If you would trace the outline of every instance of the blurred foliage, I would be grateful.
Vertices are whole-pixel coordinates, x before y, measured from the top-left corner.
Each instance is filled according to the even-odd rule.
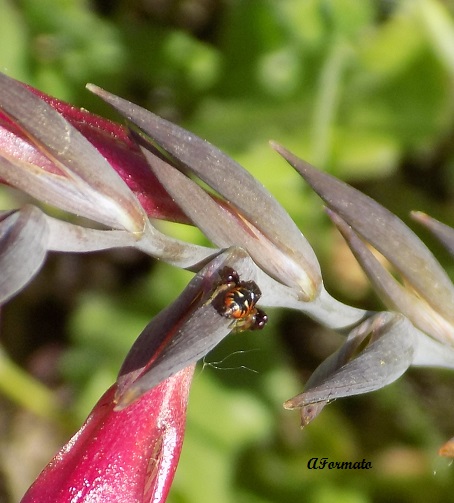
[[[67,0],[0,0],[0,69],[48,93],[112,118],[112,112],[83,89],[88,80],[181,124],[213,142],[245,166],[274,193],[312,243],[321,262],[328,290],[345,302],[370,309],[381,308],[347,249],[323,214],[320,202],[267,145],[269,139],[277,140],[303,158],[359,187],[408,222],[408,211],[419,209],[454,226],[454,4],[437,0]],[[270,312],[270,326],[262,333],[233,334],[205,359],[194,379],[183,455],[169,502],[178,503],[213,501],[258,503],[291,501],[355,503],[449,501],[454,490],[453,467],[435,454],[439,445],[453,433],[452,375],[429,370],[413,371],[392,386],[373,394],[334,403],[302,433],[297,415],[282,409],[281,402],[300,391],[310,373],[341,341],[297,313]],[[28,412],[4,398],[0,415],[0,501],[17,501],[58,445],[49,436],[61,442],[79,426],[98,397],[111,384],[130,345],[149,319],[179,294],[191,275],[131,252],[120,251],[82,256],[51,256],[42,274],[2,312],[2,343],[14,361],[52,389],[67,408],[66,420],[49,426],[48,419],[25,421],[30,411],[47,419],[49,403],[43,397],[41,413],[34,400]],[[307,463],[313,457],[352,461],[372,461],[373,469],[366,471],[308,470]],[[26,398],[36,390],[5,364],[0,367],[2,382],[15,382]],[[453,265],[426,233],[417,230],[451,273]],[[2,203],[11,205],[10,195],[0,195]]]

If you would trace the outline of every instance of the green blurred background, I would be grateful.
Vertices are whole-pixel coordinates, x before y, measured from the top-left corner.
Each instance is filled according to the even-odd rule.
[[[345,303],[369,309],[382,308],[355,262],[323,212],[321,202],[267,144],[274,138],[303,158],[362,189],[409,223],[408,212],[416,208],[454,226],[454,3],[437,0],[41,0],[0,0],[0,70],[55,96],[109,117],[112,112],[83,88],[90,81],[182,125],[214,143],[251,171],[282,203],[310,241],[319,257],[328,291]],[[185,444],[169,503],[373,502],[447,502],[454,493],[454,468],[449,460],[437,457],[438,447],[454,433],[453,374],[434,370],[412,370],[392,386],[372,394],[338,401],[327,407],[315,422],[301,432],[298,414],[282,410],[282,402],[299,392],[315,367],[341,344],[342,338],[316,325],[299,313],[269,310],[270,324],[264,332],[231,335],[198,366],[192,387]],[[151,317],[177,296],[192,275],[131,251],[119,250],[106,253],[50,256],[42,273],[1,312],[0,395],[0,502],[15,503],[61,444],[77,429],[103,391],[110,386],[129,347]],[[314,457],[351,461],[366,459],[374,465],[369,471],[307,470],[307,462]],[[452,276],[454,263],[426,232],[417,229]],[[199,233],[188,227],[162,226],[188,240],[200,240]],[[17,206],[18,194],[0,193],[0,207]],[[66,411],[64,421],[54,407],[56,398]]]

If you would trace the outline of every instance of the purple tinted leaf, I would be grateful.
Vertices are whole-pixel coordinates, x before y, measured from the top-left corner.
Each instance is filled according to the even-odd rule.
[[[210,240],[222,247],[227,247],[231,246],[232,236],[243,232],[245,227],[241,228],[237,220],[196,183],[175,168],[171,166],[144,148],[143,152],[150,166],[157,178],[170,194],[174,200],[178,201],[179,205],[194,225],[200,228]]]
[[[307,298],[313,298],[313,285],[320,284],[320,271],[317,259],[310,245],[285,211],[265,188],[260,184],[241,166],[212,145],[193,134],[161,118],[142,108],[90,84],[88,88],[107,102],[144,133],[148,138],[135,132],[135,138],[149,150],[163,152],[178,169],[188,169],[220,194],[240,213],[242,218],[254,226],[299,266],[299,270],[305,271],[299,279],[301,289]],[[237,245],[233,237],[230,245]],[[310,282],[306,277],[307,273],[311,275]]]
[[[312,419],[321,409],[323,405],[334,399],[349,396],[365,393],[379,389],[391,383],[401,376],[412,363],[415,343],[414,328],[406,318],[396,313],[378,313],[353,330],[342,347],[318,367],[307,383],[305,392],[287,401],[283,406],[288,409],[301,408],[303,420],[308,418]],[[364,346],[367,339],[367,347],[356,356],[356,352]],[[311,409],[313,405],[321,402],[322,406]]]
[[[359,234],[370,243],[388,259],[422,297],[435,309],[448,319],[454,320],[454,288],[452,283],[444,270],[427,247],[401,220],[372,199],[350,186],[325,173],[320,172],[309,164],[294,155],[278,144],[272,143],[273,148],[285,158],[305,179],[324,201],[332,209]]]
[[[30,205],[26,205],[18,212],[3,212],[0,217],[0,303],[6,302],[25,286],[35,275],[41,267],[46,257],[48,237],[49,232],[44,215],[40,210]]]
[[[430,306],[423,300],[414,295],[413,291],[407,289],[400,285],[375,257],[365,244],[345,222],[332,211],[326,210],[346,240],[355,256],[367,275],[375,290],[382,299],[387,307],[402,313],[411,320],[414,325],[424,332],[430,334],[435,338],[449,344],[454,344],[454,327],[442,317]]]
[[[217,257],[194,277],[183,292],[174,303],[159,313],[142,332],[131,349],[120,371],[118,379],[118,409],[122,409],[163,380],[203,357],[221,341],[232,329],[232,320],[220,315],[211,303],[213,292],[220,283],[219,269],[226,265],[233,268],[246,280],[255,280],[255,268],[247,253],[238,248],[231,248]]]
[[[448,250],[454,256],[454,229],[422,212],[416,212],[411,213],[412,218],[422,224],[430,230],[437,238]]]
[[[144,155],[148,160],[151,168],[158,179],[172,197],[196,226],[202,230],[208,238],[221,247],[240,246],[246,249],[257,264],[270,275],[283,283],[287,285],[301,284],[305,271],[288,256],[284,253],[257,228],[239,216],[229,203],[216,200],[192,180],[179,171],[160,159],[144,148]],[[306,292],[312,292],[313,297],[317,291],[317,285],[307,276]],[[307,296],[303,300],[310,300]]]

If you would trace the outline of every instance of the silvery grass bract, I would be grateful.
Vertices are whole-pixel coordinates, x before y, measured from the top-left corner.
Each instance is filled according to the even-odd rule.
[[[303,426],[312,420],[330,400],[376,390],[396,380],[410,365],[454,368],[454,288],[448,276],[424,244],[399,219],[371,199],[333,177],[320,172],[275,143],[271,146],[289,162],[324,200],[328,213],[344,236],[390,312],[368,312],[337,302],[324,288],[319,263],[309,243],[273,196],[241,166],[204,140],[138,106],[89,84],[89,89],[115,108],[126,121],[126,129],[46,96],[2,74],[0,77],[0,179],[33,197],[37,202],[0,215],[0,300],[5,303],[32,280],[50,251],[87,252],[118,247],[131,247],[196,274],[179,298],[153,319],[136,340],[120,371],[118,380],[95,407],[85,425],[49,465],[22,501],[89,501],[93,494],[118,495],[109,501],[164,501],[177,463],[184,427],[185,408],[192,366],[234,328],[234,322],[220,315],[211,302],[220,280],[218,272],[226,265],[238,271],[242,278],[256,282],[262,293],[260,305],[299,309],[323,325],[347,335],[345,344],[316,370],[302,393],[284,403],[287,409],[301,409]],[[129,420],[122,423],[131,436],[142,411],[155,410],[154,419],[140,433],[148,442],[137,442],[137,459],[151,461],[136,468],[141,477],[132,477],[126,492],[121,474],[134,470],[134,462],[108,470],[95,454],[98,450],[121,461],[121,452],[130,450],[132,445],[122,438],[112,446],[112,433],[120,414]],[[157,230],[149,216],[194,224],[210,239],[214,246],[204,247],[174,239]],[[453,231],[427,217],[416,214],[449,248],[454,244]],[[52,217],[43,210],[51,205],[83,218],[83,223]],[[401,285],[374,257],[369,245],[386,257],[404,281]],[[180,404],[175,414],[167,414],[172,399]],[[156,446],[153,451],[141,451],[144,444]],[[171,453],[161,447],[172,444]]]

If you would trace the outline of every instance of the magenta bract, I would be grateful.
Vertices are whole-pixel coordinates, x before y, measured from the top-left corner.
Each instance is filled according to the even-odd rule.
[[[52,460],[23,498],[22,503],[97,503],[165,502],[178,462],[182,446],[188,394],[194,367],[188,367],[151,390],[130,406],[120,411],[114,411],[115,404],[113,400],[116,386],[112,386],[97,403],[83,426]]]

